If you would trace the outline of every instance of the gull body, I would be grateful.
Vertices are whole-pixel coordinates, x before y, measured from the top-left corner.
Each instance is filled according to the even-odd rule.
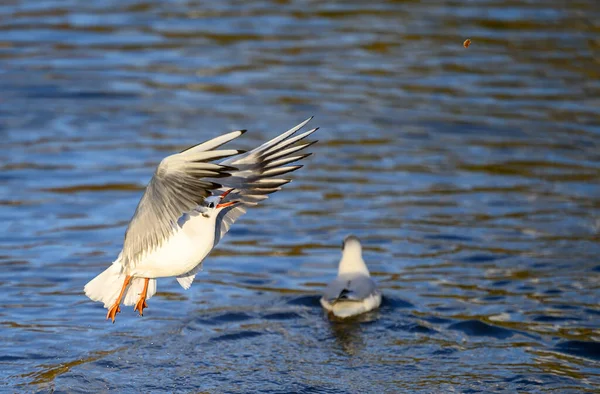
[[[197,211],[183,215],[184,219],[178,221],[178,229],[163,246],[145,255],[141,263],[130,270],[130,275],[137,277],[152,278],[180,276],[193,270],[210,252],[215,244],[215,233],[217,214],[206,217]],[[170,263],[165,264],[166,260]]]
[[[370,311],[379,307],[381,303],[382,296],[375,283],[370,276],[369,271],[362,257],[362,247],[357,237],[351,235],[345,238],[342,247],[342,257],[339,264],[338,275],[326,288],[320,300],[322,307],[337,317],[344,318],[355,316]]]
[[[185,290],[190,287],[204,260],[227,232],[232,224],[251,206],[256,205],[291,180],[280,176],[303,167],[289,164],[304,158],[311,153],[295,154],[313,144],[303,140],[318,129],[312,129],[300,134],[295,135],[311,118],[249,152],[217,148],[243,134],[244,130],[231,132],[167,157],[161,161],[147,187],[126,230],[122,251],[110,267],[90,281],[84,288],[85,293],[91,300],[103,302],[108,311],[107,318],[114,320],[121,301],[126,305],[134,305],[141,315],[147,306],[146,301],[156,293],[156,278],[175,277]],[[217,164],[210,161],[226,159]]]

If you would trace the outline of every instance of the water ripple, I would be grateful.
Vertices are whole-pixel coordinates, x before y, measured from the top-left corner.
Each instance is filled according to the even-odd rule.
[[[230,392],[459,392],[520,391],[594,392],[600,383],[598,364],[599,324],[600,134],[599,11],[595,1],[584,0],[571,4],[497,0],[462,3],[434,2],[330,3],[260,0],[249,4],[145,1],[65,2],[13,0],[0,4],[0,152],[0,333],[6,342],[0,360],[3,382],[9,391]],[[314,152],[290,185],[241,219],[209,258],[190,291],[181,290],[173,279],[162,280],[142,319],[125,307],[116,325],[106,324],[101,307],[86,300],[81,290],[85,283],[118,255],[126,225],[157,163],[166,155],[229,130],[249,129],[236,147],[249,149],[311,115],[321,128]],[[363,239],[369,268],[385,294],[381,310],[347,322],[330,319],[319,307],[319,291],[336,272],[340,241],[351,232]],[[467,37],[473,41],[467,50],[461,44]]]

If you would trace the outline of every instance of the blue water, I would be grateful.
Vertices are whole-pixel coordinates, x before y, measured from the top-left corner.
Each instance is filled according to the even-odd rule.
[[[329,392],[333,393],[462,392],[594,392],[600,384],[600,9],[594,0],[571,2],[472,1],[468,2],[361,2],[39,1],[8,0],[0,7],[0,392]],[[173,279],[162,279],[142,319],[127,306],[112,325],[105,320],[105,309],[83,296],[83,285],[116,258],[130,217],[157,163],[166,155],[233,129],[249,129],[234,148],[252,148],[314,114],[319,144],[286,188],[239,220],[210,257],[190,290],[183,291]],[[364,241],[366,262],[384,294],[382,308],[353,321],[331,321],[318,306],[319,292],[336,273],[342,239],[352,232]],[[473,41],[467,50],[461,45],[467,37]]]

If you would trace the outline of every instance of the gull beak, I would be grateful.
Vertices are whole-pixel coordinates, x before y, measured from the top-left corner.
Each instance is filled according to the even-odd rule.
[[[230,189],[226,191],[220,195],[220,199],[221,199],[225,198],[228,194],[234,190],[233,188],[231,189]]]
[[[228,207],[233,205],[239,202],[240,201],[232,201],[224,203],[219,203],[216,207],[217,209],[222,208]],[[221,194],[220,198],[221,200],[227,196],[230,192],[234,190],[235,189],[230,189]]]

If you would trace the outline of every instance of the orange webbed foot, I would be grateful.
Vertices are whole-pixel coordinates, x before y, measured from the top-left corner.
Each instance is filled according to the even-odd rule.
[[[143,289],[140,295],[140,297],[134,308],[134,312],[139,310],[140,316],[143,316],[143,309],[148,307],[146,300],[149,281],[149,278],[145,278],[144,285]]]
[[[121,312],[120,307],[121,300],[124,294],[126,289],[130,282],[131,278],[130,276],[126,276],[121,290],[114,304],[109,308],[106,319],[112,319],[112,322],[114,325],[116,314]]]
[[[107,319],[112,319],[112,322],[114,325],[116,314],[121,312],[119,304],[114,304],[113,306],[109,308],[106,318]]]
[[[144,298],[140,298],[136,304],[134,308],[134,311],[139,311],[140,316],[143,316],[143,312],[144,308],[147,308],[148,306],[145,299]]]

